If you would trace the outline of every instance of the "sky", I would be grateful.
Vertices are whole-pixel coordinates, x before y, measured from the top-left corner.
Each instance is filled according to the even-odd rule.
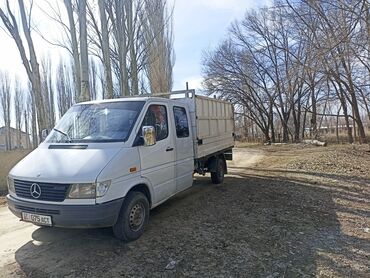
[[[174,26],[174,49],[176,58],[173,70],[174,81],[173,86],[173,90],[180,90],[185,89],[185,83],[189,82],[189,89],[200,89],[202,80],[201,71],[201,60],[202,52],[215,48],[222,39],[226,36],[228,28],[233,21],[243,17],[247,9],[255,8],[268,3],[268,0],[178,0],[169,0],[174,6],[173,22]],[[26,74],[14,41],[0,29],[0,70],[8,71],[11,76],[15,76],[25,82],[26,80]],[[59,34],[57,30],[50,25],[45,24],[45,15],[41,12],[36,10],[40,7],[46,10],[45,0],[35,0],[36,6],[34,9],[33,23],[44,33],[49,33],[51,38],[57,39]],[[33,32],[38,56],[48,55],[54,59],[59,59],[59,55],[64,52],[59,48],[51,45],[38,36],[36,32]],[[1,6],[3,6],[4,0],[0,0]]]
[[[174,46],[176,58],[173,71],[174,75],[174,84],[173,89],[178,90],[185,89],[185,83],[189,82],[189,89],[197,89],[201,88],[202,77],[201,74],[201,62],[202,52],[214,49],[226,35],[229,27],[232,22],[243,18],[247,9],[256,8],[269,2],[265,0],[187,0],[176,0],[174,12]]]

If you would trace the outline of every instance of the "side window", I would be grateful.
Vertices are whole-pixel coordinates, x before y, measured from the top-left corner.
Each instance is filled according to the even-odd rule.
[[[182,138],[190,136],[189,135],[189,129],[188,120],[185,108],[176,106],[173,108],[175,121],[176,130],[176,134],[178,138]]]
[[[142,126],[151,126],[155,127],[156,133],[156,140],[159,141],[164,139],[167,138],[168,134],[168,123],[166,107],[163,105],[150,105],[146,114],[143,121]]]

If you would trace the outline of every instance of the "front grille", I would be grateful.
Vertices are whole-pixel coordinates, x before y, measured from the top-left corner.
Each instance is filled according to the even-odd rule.
[[[49,201],[60,202],[64,201],[70,184],[64,184],[48,183],[36,182],[28,181],[14,180],[16,195],[20,197],[25,198],[37,200]],[[41,190],[41,195],[37,198],[31,195],[31,187],[34,183],[38,184]]]
[[[26,207],[28,206],[15,205],[15,208],[20,210],[22,211],[34,213],[49,214],[60,214],[60,211],[58,210],[46,209],[38,208]]]

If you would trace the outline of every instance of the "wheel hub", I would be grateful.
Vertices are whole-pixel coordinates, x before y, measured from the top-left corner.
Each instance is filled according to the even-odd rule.
[[[132,208],[129,215],[129,224],[131,229],[135,231],[139,230],[141,227],[144,221],[145,217],[145,212],[143,204],[139,203],[136,203]]]

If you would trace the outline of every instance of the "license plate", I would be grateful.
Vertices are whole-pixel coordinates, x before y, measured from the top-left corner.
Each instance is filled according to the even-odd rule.
[[[52,223],[51,216],[42,215],[30,213],[24,212],[22,212],[22,220],[36,224],[40,225],[51,226],[52,226]]]

